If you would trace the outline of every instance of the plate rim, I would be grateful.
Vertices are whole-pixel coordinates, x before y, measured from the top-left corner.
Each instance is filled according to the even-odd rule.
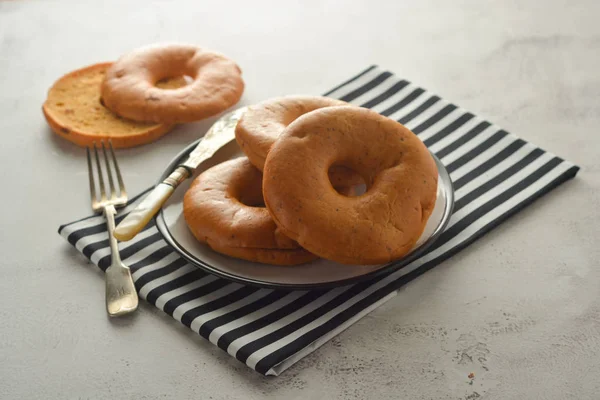
[[[439,237],[443,233],[449,222],[454,208],[454,185],[446,168],[435,154],[430,151],[438,169],[438,174],[449,183],[449,190],[447,194],[445,207],[441,222],[436,228],[431,236],[419,247],[407,256],[386,265],[376,270],[355,277],[321,283],[298,284],[276,283],[243,277],[225,272],[194,256],[190,253],[173,238],[166,224],[162,207],[154,217],[154,221],[158,231],[166,242],[190,264],[208,273],[230,281],[267,289],[288,290],[328,289],[362,282],[385,274],[394,272],[404,267],[422,255]],[[156,183],[162,182],[195,147],[204,138],[199,138],[185,147],[171,160]]]

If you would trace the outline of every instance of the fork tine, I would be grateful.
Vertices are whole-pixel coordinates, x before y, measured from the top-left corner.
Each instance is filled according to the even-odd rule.
[[[102,149],[105,162],[107,170],[107,174],[109,183],[110,191],[110,196],[111,200],[116,198],[116,193],[113,181],[112,173],[108,156],[107,157],[106,146],[104,140],[101,140]]]
[[[92,202],[98,201],[97,200],[95,189],[95,183],[93,170],[91,158],[90,149],[89,147],[86,148],[87,154],[87,158],[88,170],[89,180],[90,190]]]
[[[104,201],[106,200],[106,194],[103,176],[97,148],[96,143],[95,141],[93,145],[95,155],[98,177],[100,190],[101,200]]]
[[[113,142],[109,139],[108,141],[112,157],[114,167],[115,167],[116,174],[119,185],[120,192],[120,196],[124,197],[127,196],[124,183],[121,175],[119,167],[117,161],[112,143]]]

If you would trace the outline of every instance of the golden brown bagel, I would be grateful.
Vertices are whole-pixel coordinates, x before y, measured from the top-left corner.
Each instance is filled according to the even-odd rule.
[[[253,165],[262,171],[266,157],[271,147],[289,124],[302,115],[314,110],[325,107],[346,105],[350,107],[348,103],[330,98],[317,96],[289,96],[270,99],[250,107],[241,118],[236,127],[236,140]]]
[[[240,69],[235,62],[220,54],[189,45],[173,44],[147,46],[136,50],[120,58],[107,72],[106,77],[102,84],[102,96],[107,107],[117,114],[134,120],[167,123],[189,122],[206,118],[220,113],[238,102],[242,94],[244,87]],[[185,75],[191,77],[194,81],[182,88],[171,90],[164,90],[155,86],[161,79]]]
[[[296,241],[307,250],[324,258],[347,264],[380,264],[402,257],[410,251],[422,233],[435,204],[438,174],[434,160],[420,139],[404,126],[371,110],[355,107],[328,107],[303,115],[290,124],[271,149],[266,159],[263,182],[263,193],[266,206],[283,233]],[[332,164],[344,165],[361,174],[367,185],[366,193],[357,197],[344,197],[333,189],[326,173]]]
[[[205,242],[209,239],[224,246],[233,247],[283,249],[300,248],[298,244],[283,234],[275,224],[264,205],[262,197],[262,174],[245,157],[241,157],[221,163],[205,171],[193,181],[184,198],[184,215],[186,222],[198,240]]]
[[[297,243],[281,233],[264,206],[262,196],[262,174],[246,158],[242,157],[224,162],[209,169],[195,179],[185,195],[183,204],[185,221],[195,237],[200,241],[206,243],[215,251],[238,258],[265,263],[287,265],[303,263],[318,258],[301,248]]]

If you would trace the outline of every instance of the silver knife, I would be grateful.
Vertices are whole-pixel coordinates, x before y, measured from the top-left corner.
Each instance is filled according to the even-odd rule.
[[[209,130],[184,162],[178,165],[173,172],[153,189],[134,210],[129,213],[126,217],[114,230],[114,235],[118,240],[126,241],[131,239],[144,228],[181,183],[192,176],[198,165],[212,157],[219,149],[233,140],[235,136],[235,126],[248,107],[243,107],[225,115],[213,124]]]

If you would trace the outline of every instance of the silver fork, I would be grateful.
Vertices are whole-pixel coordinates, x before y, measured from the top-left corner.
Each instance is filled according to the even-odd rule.
[[[133,281],[130,269],[121,262],[117,241],[114,236],[116,208],[125,206],[127,201],[127,195],[112,144],[109,139],[109,147],[119,187],[118,196],[114,184],[112,170],[107,153],[107,147],[102,139],[101,144],[105,162],[110,191],[109,197],[107,197],[98,149],[95,142],[92,149],[87,148],[87,158],[92,207],[95,213],[104,213],[107,221],[108,234],[112,258],[111,264],[105,272],[106,288],[106,306],[109,316],[119,316],[133,312],[138,306],[138,296]],[[91,150],[93,150],[100,193],[100,199],[96,195],[96,188],[92,163]]]

